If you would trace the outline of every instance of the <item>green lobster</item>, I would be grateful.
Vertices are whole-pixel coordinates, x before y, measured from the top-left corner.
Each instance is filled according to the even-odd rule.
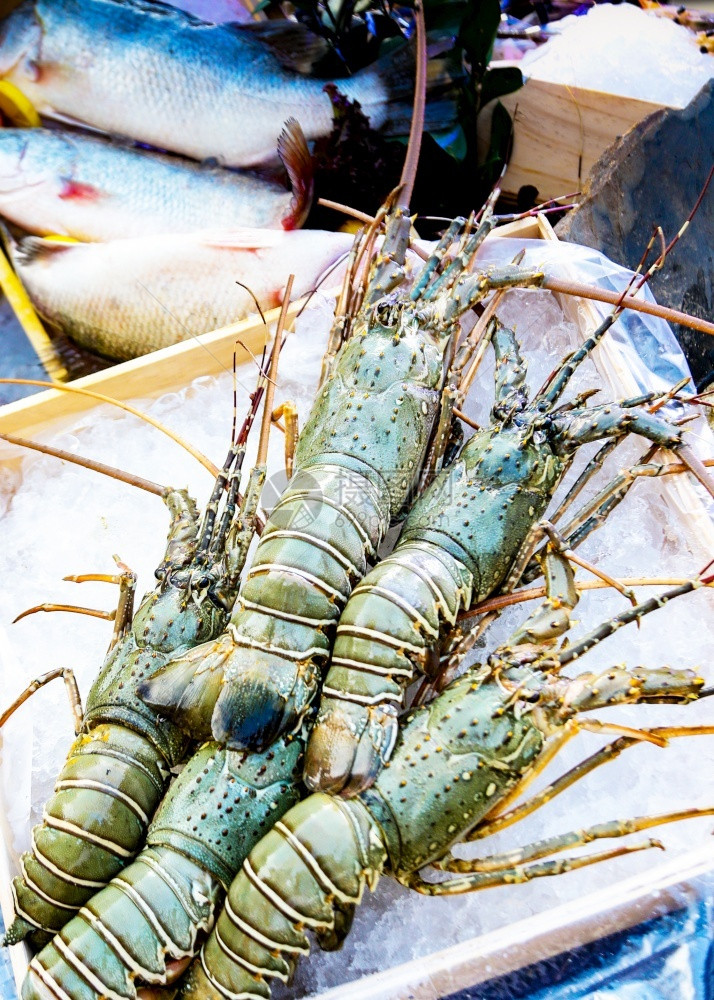
[[[135,998],[141,984],[165,984],[173,982],[199,950],[202,935],[213,926],[217,906],[249,851],[273,825],[301,796],[299,783],[304,739],[286,735],[263,753],[230,750],[213,743],[205,744],[191,759],[167,793],[150,826],[145,845],[135,860],[79,909],[77,913],[31,962],[22,992],[22,997],[70,997],[76,1000],[110,997]]]
[[[402,289],[410,227],[407,209],[398,207],[389,218],[383,244],[370,269],[358,309],[346,312],[352,328],[346,332],[340,309],[333,332],[333,344],[350,332],[336,359],[328,356],[328,373],[300,437],[296,457],[296,472],[271,514],[242,585],[227,631],[219,638],[175,657],[137,688],[146,702],[191,732],[236,748],[264,749],[282,733],[296,731],[315,696],[339,615],[355,584],[364,576],[391,521],[400,513],[415,486],[426,454],[444,380],[444,358],[459,332],[459,318],[494,287],[540,283],[543,275],[510,266],[487,274],[466,273],[479,245],[493,226],[491,217],[456,241],[464,220],[455,220],[428,259],[407,296]]]
[[[438,648],[446,632],[454,629],[458,614],[502,588],[513,589],[544,532],[554,537],[555,529],[542,519],[554,493],[582,443],[637,433],[660,446],[677,449],[683,440],[679,428],[637,406],[643,399],[584,407],[586,395],[556,406],[576,366],[589,355],[611,323],[606,320],[572,356],[565,359],[542,390],[529,402],[525,367],[513,332],[492,319],[491,337],[496,359],[495,394],[491,425],[475,432],[452,465],[441,473],[411,509],[393,553],[381,561],[356,587],[338,623],[330,667],[322,691],[319,712],[307,747],[305,779],[309,789],[351,796],[369,786],[393,749],[398,727],[397,714],[416,669],[433,674],[440,669]]]
[[[714,727],[670,728],[621,737],[509,814],[503,811],[562,745],[588,722],[578,720],[580,713],[620,703],[685,702],[699,697],[703,680],[692,670],[614,668],[597,675],[560,676],[559,671],[613,631],[699,585],[693,581],[623,612],[571,646],[556,652],[551,640],[565,629],[577,598],[569,567],[560,555],[551,553],[559,564],[547,574],[550,592],[544,605],[481,667],[475,665],[427,706],[410,713],[400,731],[393,758],[372,787],[349,801],[317,792],[290,809],[250,853],[230,889],[221,915],[180,990],[179,1000],[269,1000],[271,979],[289,982],[299,955],[309,953],[309,930],[323,947],[340,947],[366,884],[372,889],[385,870],[405,885],[427,895],[448,895],[554,875],[626,853],[660,845],[652,840],[584,856],[541,861],[559,852],[599,839],[617,837],[673,820],[714,813],[714,808],[613,822],[550,838],[505,854],[470,861],[454,858],[449,851],[456,842],[483,838],[544,803],[579,777],[643,739],[714,733]],[[419,872],[427,865],[460,875],[445,882],[427,882]],[[564,609],[557,628],[551,625],[555,608]],[[23,1000],[42,995],[28,990]]]
[[[620,702],[685,701],[699,696],[702,680],[692,671],[611,670],[601,677],[582,675],[571,682],[556,675],[563,665],[621,626],[699,585],[694,581],[626,611],[565,651],[552,652],[552,639],[567,628],[577,596],[568,559],[550,549],[546,555],[547,601],[508,642],[491,656],[485,669],[473,668],[431,704],[408,717],[389,768],[380,774],[374,787],[348,802],[318,792],[299,804],[303,736],[285,736],[259,755],[206,743],[180,774],[156,814],[140,856],[78,912],[31,962],[22,992],[23,1000],[69,997],[73,1000],[136,1000],[145,985],[172,984],[199,948],[201,932],[211,928],[223,891],[229,889],[227,902],[184,989],[190,998],[269,997],[269,977],[287,980],[297,955],[309,951],[304,929],[311,928],[323,948],[339,947],[366,882],[373,886],[384,867],[422,891],[447,891],[418,881],[415,871],[443,856],[446,849],[473,828],[485,833],[484,818],[519,791],[564,741],[589,723],[574,721],[579,712]],[[633,824],[620,824],[592,836],[632,832]],[[472,887],[498,883],[498,876],[481,876]],[[662,737],[714,730],[662,730]],[[567,866],[553,866],[523,875],[552,874]],[[517,882],[521,869],[504,876]]]
[[[91,689],[75,741],[45,809],[42,823],[32,831],[32,847],[21,859],[21,874],[12,881],[16,918],[5,937],[5,944],[14,944],[31,934],[35,944],[44,942],[130,861],[142,845],[149,821],[164,795],[172,768],[183,760],[191,742],[177,726],[159,717],[136,696],[135,684],[158,668],[170,656],[218,634],[223,629],[238,588],[239,577],[253,531],[254,518],[265,470],[253,470],[244,499],[238,504],[238,486],[246,439],[261,394],[255,393],[251,412],[216,481],[202,520],[195,503],[183,489],[165,489],[162,497],[172,516],[164,558],[156,571],[157,583],[133,614],[135,576],[120,563],[120,598],[109,653]],[[217,508],[227,486],[226,502],[219,518]]]

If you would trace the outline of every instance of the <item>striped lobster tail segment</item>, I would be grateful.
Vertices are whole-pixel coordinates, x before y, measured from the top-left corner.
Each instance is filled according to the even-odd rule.
[[[16,917],[6,935],[5,942],[11,945],[31,932],[34,945],[41,945],[70,919],[91,896],[123,868],[141,847],[149,821],[163,794],[168,774],[166,763],[153,744],[139,733],[106,723],[76,740],[56,784],[54,793],[44,809],[43,822],[32,831],[32,849],[21,858],[21,875],[12,880]]]
[[[238,634],[257,639],[265,633],[265,618],[278,621],[272,627],[280,641],[290,640],[294,646],[328,646],[326,639],[319,643],[319,637],[335,623],[354,585],[367,571],[367,559],[376,557],[376,550],[389,524],[389,512],[380,508],[376,492],[368,480],[352,470],[328,466],[313,466],[309,470],[296,473],[291,485],[272,512],[256,550],[254,559],[240,592],[232,620]],[[348,503],[353,497],[360,497],[360,505]]]
[[[140,985],[157,986],[171,984],[197,953],[201,938],[212,927],[217,899],[228,886],[248,853],[272,823],[298,801],[297,779],[301,769],[302,740],[285,738],[282,745],[262,755],[236,754],[212,744],[205,745],[191,759],[171,787],[155,817],[142,853],[100,892],[92,897],[33,960],[23,987],[23,1000],[135,1000]]]
[[[190,687],[182,701],[193,720],[197,705],[211,705],[213,737],[233,747],[262,751],[282,733],[295,731],[312,703],[328,659],[332,631],[355,584],[363,577],[389,524],[389,507],[367,477],[353,469],[318,463],[296,474],[291,485],[270,516],[243,584],[228,629],[228,641],[219,649],[220,669],[189,669]],[[171,664],[139,690],[155,708],[172,701]]]
[[[398,731],[397,714],[403,703],[404,693],[416,671],[431,672],[430,653],[438,648],[444,625],[454,626],[458,612],[470,604],[473,587],[473,575],[457,557],[429,541],[419,540],[398,545],[394,552],[379,563],[354,590],[338,625],[330,668],[323,687],[319,713],[308,743],[304,778],[311,789],[354,795],[372,783],[383,763],[390,758]]]
[[[31,962],[22,989],[23,1000],[136,1000],[138,982],[165,985],[184,969],[187,962],[195,953],[197,936],[211,926],[220,884],[197,863],[167,848],[144,849],[136,860],[80,909],[76,915]]]
[[[288,983],[299,955],[310,952],[305,929],[313,932],[322,948],[339,947],[350,926],[354,908],[360,901],[366,884],[374,888],[387,858],[380,831],[360,802],[344,803],[324,795],[314,795],[291,809],[253,849],[231,887],[222,912],[198,959],[193,965],[179,995],[182,1000],[268,1000],[271,977]]]

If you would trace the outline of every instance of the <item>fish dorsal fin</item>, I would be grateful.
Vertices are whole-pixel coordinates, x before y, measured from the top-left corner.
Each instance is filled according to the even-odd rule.
[[[284,229],[289,230],[302,227],[312,204],[314,175],[313,162],[303,131],[298,121],[292,117],[287,120],[278,140],[278,154],[288,175],[293,195],[288,215],[281,220]]]
[[[283,20],[240,23],[233,23],[229,26],[236,31],[245,33],[268,46],[276,58],[284,68],[303,74],[309,74],[315,66],[329,51],[329,46],[326,40],[320,37],[298,22]]]

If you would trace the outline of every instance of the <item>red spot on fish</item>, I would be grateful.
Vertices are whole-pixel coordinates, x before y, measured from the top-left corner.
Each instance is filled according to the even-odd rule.
[[[284,289],[280,289],[272,292],[270,296],[270,307],[274,308],[278,307],[282,305],[284,293]]]
[[[100,197],[101,193],[98,189],[91,185],[71,180],[65,180],[59,195],[61,199],[74,199],[84,201],[95,201]]]

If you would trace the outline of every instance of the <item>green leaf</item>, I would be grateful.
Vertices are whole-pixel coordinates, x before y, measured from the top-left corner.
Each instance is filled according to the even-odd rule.
[[[469,9],[469,3],[464,0],[454,0],[454,2],[443,2],[443,0],[427,0],[424,5],[426,27],[430,36],[435,34],[441,37],[448,36],[456,37],[459,33],[462,22]]]
[[[496,182],[502,168],[508,157],[510,150],[513,125],[509,113],[501,103],[497,102],[493,110],[489,148],[485,160],[479,169],[479,173],[489,188]]]
[[[431,132],[430,134],[437,144],[455,160],[458,162],[463,162],[467,154],[467,140],[464,130],[460,124],[456,124],[455,127],[447,131]]]
[[[470,9],[463,19],[458,38],[459,43],[463,46],[477,76],[481,75],[489,60],[498,27],[500,23],[501,13],[499,0],[471,0]]]
[[[523,86],[523,78],[520,68],[508,66],[506,67],[499,67],[487,70],[483,78],[480,97],[482,106],[493,100],[518,90]]]

